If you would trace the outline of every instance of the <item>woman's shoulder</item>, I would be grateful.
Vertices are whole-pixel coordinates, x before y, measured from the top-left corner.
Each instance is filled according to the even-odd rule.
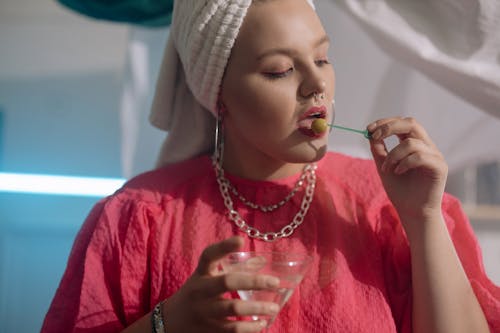
[[[211,161],[208,156],[203,155],[195,158],[183,161],[139,174],[126,182],[121,189],[119,189],[115,195],[128,199],[137,200],[159,202],[166,196],[198,184],[202,187],[202,182],[207,179],[214,179],[214,177],[207,177],[213,173]]]

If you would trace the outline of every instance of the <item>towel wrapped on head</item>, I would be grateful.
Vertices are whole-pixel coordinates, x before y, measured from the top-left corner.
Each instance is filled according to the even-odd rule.
[[[253,0],[184,0],[175,1],[171,28],[158,79],[150,117],[152,125],[169,132],[163,144],[157,164],[161,166],[184,160],[213,150],[217,102],[220,86],[229,57],[242,23]],[[306,0],[312,5],[312,0]]]

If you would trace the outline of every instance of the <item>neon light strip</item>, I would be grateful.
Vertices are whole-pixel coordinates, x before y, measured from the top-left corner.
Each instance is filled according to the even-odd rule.
[[[0,192],[10,192],[43,194],[56,195],[79,196],[84,196],[101,197],[109,195],[114,192],[124,184],[125,179],[117,178],[74,177],[70,176],[42,175],[12,173],[0,173]]]

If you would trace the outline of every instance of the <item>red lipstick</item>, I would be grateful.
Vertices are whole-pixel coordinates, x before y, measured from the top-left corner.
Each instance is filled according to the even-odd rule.
[[[320,106],[316,107],[312,107],[305,112],[304,112],[300,118],[300,120],[303,120],[309,118],[326,118],[326,115],[327,111],[325,106]]]
[[[314,106],[309,109],[302,114],[299,119],[298,124],[298,130],[303,134],[309,137],[314,138],[319,138],[326,134],[324,133],[315,133],[311,128],[312,122],[316,119],[320,118],[325,119],[327,115],[327,108],[324,106]]]

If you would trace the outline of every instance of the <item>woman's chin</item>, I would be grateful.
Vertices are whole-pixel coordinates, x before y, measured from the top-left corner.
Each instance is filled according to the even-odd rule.
[[[308,159],[308,163],[311,163],[316,162],[320,160],[326,155],[328,146],[326,145],[328,144],[324,144],[319,148],[315,149],[314,151],[310,153],[310,157]]]
[[[290,152],[287,157],[285,161],[292,163],[312,163],[316,162],[320,160],[324,157],[327,152],[328,146],[326,141],[319,139],[321,140],[315,140],[305,143],[301,144]]]

